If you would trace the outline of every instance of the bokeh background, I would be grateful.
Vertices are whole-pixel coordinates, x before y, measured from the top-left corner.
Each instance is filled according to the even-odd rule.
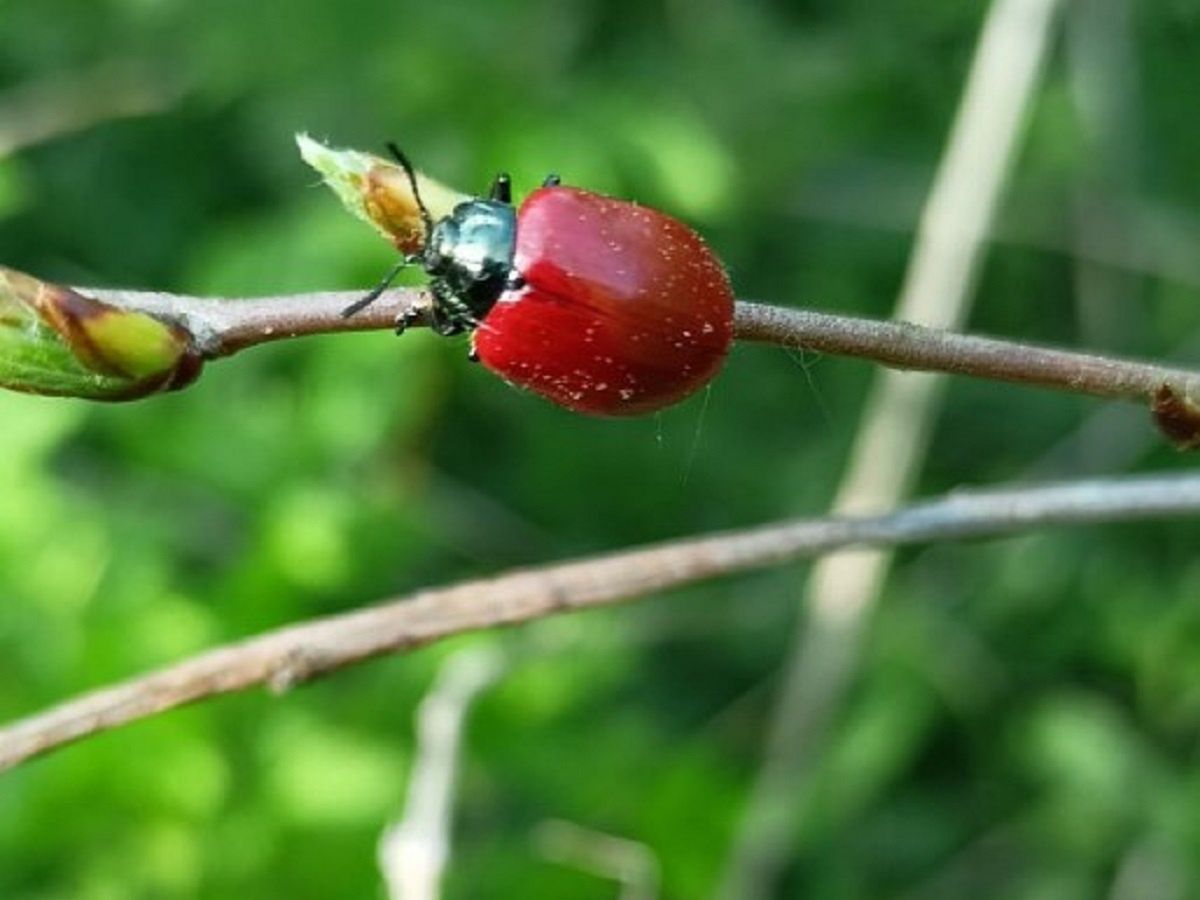
[[[388,247],[346,214],[296,157],[294,131],[369,150],[395,138],[429,173],[470,191],[504,168],[527,190],[546,173],[665,209],[697,226],[726,259],[741,297],[886,316],[896,297],[922,202],[941,154],[987,4],[974,0],[697,0],[521,0],[406,3],[381,0],[0,0],[0,261],[51,280],[231,295],[370,286],[393,259]],[[827,509],[873,372],[866,364],[739,346],[710,392],[658,416],[632,421],[589,421],[515,392],[465,360],[462,342],[382,334],[303,339],[214,364],[189,391],[120,407],[0,395],[0,720],[218,643],[413,589],[527,564]],[[383,896],[374,844],[402,805],[414,749],[414,711],[446,656],[489,642],[509,653],[509,672],[476,702],[466,739],[446,897],[608,898],[619,889],[538,839],[554,819],[638,843],[658,862],[662,898],[708,897],[721,879],[769,724],[772,701],[799,609],[803,567],[789,567],[498,635],[478,636],[352,670],[279,699],[254,692],[170,714],[85,743],[0,777],[0,896],[14,900]],[[772,890],[779,897],[1181,898],[1200,895],[1200,527],[1181,523],[1090,529],[902,553],[850,684],[806,768],[787,869]],[[1200,361],[1200,1],[1067,1],[979,286],[973,330],[1158,358]],[[917,490],[929,496],[957,486],[1195,465],[1157,441],[1142,412],[1004,386],[953,382]]]

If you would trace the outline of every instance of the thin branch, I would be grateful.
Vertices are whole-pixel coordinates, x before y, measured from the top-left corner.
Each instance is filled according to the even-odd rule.
[[[0,771],[75,741],[190,703],[264,684],[281,690],[378,656],[410,650],[461,633],[513,625],[564,612],[614,604],[662,590],[827,553],[838,548],[892,545],[1004,535],[1045,526],[1186,516],[1200,512],[1200,473],[1075,482],[1043,487],[960,493],[879,516],[815,518],[667,543],[428,590],[363,610],[295,625],[211,650],[166,668],[78,698],[0,729]]]
[[[1032,385],[1105,398],[1148,401],[1166,384],[1182,397],[1200,398],[1200,372],[986,337],[974,336],[911,324],[782,307],[744,301],[736,306],[736,332],[738,339],[865,359],[895,368],[939,372]],[[180,324],[196,337],[197,349],[207,358],[223,357],[264,342],[325,333],[387,329],[408,310],[424,313],[429,300],[424,291],[409,289],[387,291],[374,305],[347,319],[341,311],[360,296],[361,292],[325,292],[233,300],[134,291],[80,288],[81,292],[113,304],[146,312]]]
[[[318,292],[236,299],[192,296],[155,292],[93,288],[75,288],[84,294],[114,305],[143,312],[179,324],[194,337],[198,353],[209,359],[224,357],[258,344],[304,336],[339,332],[389,329],[410,310],[422,313],[428,308],[428,294],[417,289],[398,289],[385,292],[370,306],[349,317],[342,315],[345,309],[364,295],[362,291]],[[419,315],[414,325],[428,324]]]
[[[1150,363],[1064,350],[994,338],[968,335],[902,322],[865,319],[740,302],[738,309],[738,337],[743,340],[770,343],[868,359],[893,368],[947,373],[1036,386],[1106,398],[1140,401],[1150,399],[1166,384],[1182,396],[1200,398],[1200,372]]]

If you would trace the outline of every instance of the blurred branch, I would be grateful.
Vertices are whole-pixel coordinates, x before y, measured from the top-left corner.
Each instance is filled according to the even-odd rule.
[[[420,704],[417,715],[417,750],[408,785],[404,816],[386,830],[380,841],[379,857],[391,900],[438,900],[441,894],[441,879],[450,851],[450,831],[461,740],[466,716],[475,698],[501,675],[505,666],[500,652],[491,646],[470,647],[446,659],[435,683]]]
[[[1135,243],[1137,189],[1142,157],[1141,136],[1147,132],[1140,112],[1138,74],[1141,70],[1134,34],[1134,0],[1077,0],[1066,7],[1064,19],[1067,80],[1084,140],[1079,174],[1075,177],[1072,230],[1077,248],[1074,269],[1078,315],[1084,343],[1090,346],[1120,346],[1143,331],[1145,319],[1128,314],[1140,306],[1141,283],[1134,275],[1088,259],[1086,248],[1097,246],[1129,246]]]
[[[901,322],[876,320],[739,301],[735,318],[738,339],[865,359],[896,368],[940,372],[1021,383],[1101,397],[1151,402],[1165,385],[1184,402],[1200,400],[1200,372],[969,335]],[[116,306],[145,313],[180,326],[193,335],[197,353],[207,358],[223,357],[259,343],[321,333],[391,328],[397,317],[408,310],[425,311],[428,299],[422,290],[387,291],[374,305],[346,320],[340,311],[361,295],[357,292],[327,292],[238,300],[190,297],[160,293],[86,289],[86,294]]]
[[[109,61],[86,71],[57,75],[17,86],[0,95],[0,158],[26,147],[87,128],[105,121],[160,112],[174,103],[182,94],[181,87],[146,66],[116,63]]]
[[[661,878],[660,865],[654,852],[647,844],[608,834],[564,820],[552,819],[540,823],[534,833],[536,844],[544,856],[563,865],[578,868],[604,878],[612,879],[622,885],[618,900],[657,900]]]
[[[1119,237],[1110,231],[1080,233],[1068,199],[1047,191],[1044,185],[1014,189],[988,239],[992,243],[1047,252],[1071,257],[1114,269],[1175,281],[1194,287],[1200,284],[1200,257],[1194,250],[1200,242],[1200,222],[1189,208],[1142,196],[1128,198],[1124,233]],[[794,205],[795,215],[816,222],[833,222],[858,228],[903,234],[912,232],[928,177],[923,171],[860,160],[808,187]]]
[[[960,493],[880,515],[807,519],[679,541],[511,573],[443,588],[430,589],[374,607],[295,625],[214,649],[177,664],[70,701],[0,729],[0,771],[70,743],[193,702],[266,684],[279,691],[381,655],[409,651],[452,635],[519,624],[564,612],[614,604],[686,584],[821,555],[845,547],[883,546],[998,536],[1049,526],[1187,516],[1200,512],[1200,473],[1072,482],[1042,487]]]
[[[1138,838],[1118,862],[1111,887],[1107,894],[1107,900],[1183,900],[1189,895],[1188,878],[1167,839],[1152,831]]]
[[[1030,101],[1037,88],[1061,0],[992,0],[988,8],[944,152],[922,214],[894,317],[938,328],[955,328],[968,318],[986,238],[1011,172]],[[784,666],[783,681],[768,731],[762,767],[754,780],[717,897],[739,900],[773,896],[791,850],[800,810],[795,800],[824,727],[855,671],[861,634],[869,621],[891,566],[892,554],[882,550],[828,555],[815,566],[803,590],[806,610]],[[922,464],[941,397],[942,381],[929,376],[905,377],[886,371],[877,376],[865,405],[862,422],[833,505],[837,513],[854,513],[893,507],[907,494]],[[1032,381],[1046,383],[1066,374],[1030,348],[998,355],[1018,364],[1001,376],[1007,380],[1019,370]],[[973,369],[986,371],[996,348],[969,340],[960,346]],[[931,333],[908,325],[917,337],[915,359],[893,358],[888,364],[908,366],[938,346]],[[1200,444],[1200,409],[1169,387],[1167,400],[1182,402]],[[940,365],[919,368],[952,372],[954,356],[937,355]],[[1079,358],[1067,365],[1076,375],[1093,369]],[[1171,414],[1170,434],[1186,433]],[[1114,387],[1113,372],[1101,380]]]

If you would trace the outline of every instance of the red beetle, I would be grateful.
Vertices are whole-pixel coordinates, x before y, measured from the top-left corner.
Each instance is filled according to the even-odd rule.
[[[435,225],[420,200],[411,166],[398,148],[388,145],[410,179],[427,231],[423,253],[401,261],[377,288],[346,310],[348,316],[375,300],[404,264],[419,262],[431,277],[432,327],[443,336],[473,331],[471,356],[507,380],[573,410],[593,415],[636,415],[664,408],[695,392],[715,375],[729,349],[733,333],[733,291],[722,265],[700,237],[686,225],[656,210],[560,184],[553,175],[514,210],[508,176],[498,176],[488,197],[463,202]]]

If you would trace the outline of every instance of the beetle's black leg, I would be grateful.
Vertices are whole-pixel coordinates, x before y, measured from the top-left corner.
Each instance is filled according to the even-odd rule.
[[[458,297],[451,295],[445,298],[444,303],[435,308],[435,319],[433,325],[435,332],[444,336],[451,336],[470,331],[478,327],[479,322],[471,308]]]
[[[420,320],[422,315],[418,309],[410,307],[401,313],[394,322],[395,332],[397,336],[401,335],[410,327]]]
[[[561,183],[561,179],[559,175],[552,173],[546,176],[542,184],[543,187],[558,187]]]
[[[511,178],[507,173],[501,173],[496,176],[491,187],[490,194],[490,199],[508,204],[512,203]]]
[[[430,311],[430,316],[429,327],[436,333],[443,336],[446,325],[446,318],[440,305],[435,301]]]
[[[380,282],[363,297],[344,308],[341,313],[343,318],[348,318],[364,309],[376,301],[391,284],[397,276],[410,262],[409,257],[403,257],[391,268]]]
[[[442,303],[435,303],[431,311],[430,322],[431,329],[440,336],[447,337],[461,333],[465,329],[459,321],[457,314],[452,310],[448,310]]]
[[[514,269],[510,271],[505,280],[504,287],[506,291],[514,291],[519,290],[525,286],[526,281],[520,273]]]

